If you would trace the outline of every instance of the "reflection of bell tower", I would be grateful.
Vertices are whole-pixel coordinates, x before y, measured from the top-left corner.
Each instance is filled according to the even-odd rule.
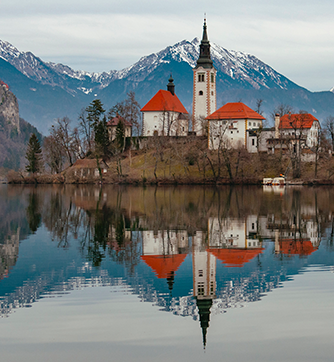
[[[207,330],[209,326],[210,314],[210,309],[212,305],[212,301],[215,297],[216,285],[216,257],[207,251],[204,238],[204,234],[201,232],[197,232],[193,237],[192,245],[193,249],[192,257],[193,259],[193,295],[196,300],[196,302],[198,309],[203,338],[203,346],[206,347],[206,340]]]

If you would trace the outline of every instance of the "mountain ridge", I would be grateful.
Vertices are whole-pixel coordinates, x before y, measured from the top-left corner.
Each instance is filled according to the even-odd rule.
[[[107,109],[126,97],[127,92],[135,91],[137,99],[142,106],[160,89],[165,89],[170,73],[174,77],[177,95],[188,110],[191,111],[193,74],[192,69],[196,64],[199,54],[200,39],[195,38],[191,41],[183,40],[160,51],[142,57],[134,64],[123,69],[97,73],[73,70],[70,66],[59,63],[45,62],[30,52],[22,52],[7,42],[0,40],[0,76],[13,90],[19,100],[20,112],[24,118],[39,128],[45,135],[55,118],[66,116],[76,120],[81,109],[85,107],[95,98],[100,98]],[[275,106],[279,104],[293,101],[292,106],[312,112],[319,118],[334,112],[334,98],[331,106],[319,101],[319,93],[330,93],[334,97],[334,92],[323,92],[313,93],[295,83],[266,64],[252,54],[226,49],[211,42],[211,55],[217,71],[217,106],[220,107],[227,99],[247,101],[250,107],[255,107],[256,100],[264,97],[264,113],[268,117]],[[324,98],[329,99],[327,94]]]

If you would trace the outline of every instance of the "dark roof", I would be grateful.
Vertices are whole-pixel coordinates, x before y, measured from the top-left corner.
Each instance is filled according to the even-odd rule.
[[[117,116],[111,119],[107,122],[107,126],[117,126],[120,120],[121,121],[122,121],[124,125],[125,126],[132,127],[131,123],[127,121],[127,120],[122,117],[118,115]]]

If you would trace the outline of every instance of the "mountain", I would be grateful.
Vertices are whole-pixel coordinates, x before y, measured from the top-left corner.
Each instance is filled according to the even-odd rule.
[[[99,98],[107,109],[125,98],[128,91],[135,91],[137,99],[142,106],[160,89],[165,89],[170,74],[172,72],[176,87],[176,93],[187,109],[191,110],[193,69],[199,55],[199,39],[195,38],[191,41],[184,40],[157,53],[142,57],[139,61],[127,68],[100,73],[92,73],[81,71],[76,71],[65,65],[44,61],[29,52],[22,52],[9,43],[0,40],[0,78],[6,82],[17,96],[19,102],[21,115],[46,134],[52,123],[53,119],[65,116],[76,120],[81,109],[85,107],[95,98]],[[212,58],[217,71],[217,106],[221,105],[228,101],[242,101],[255,108],[257,99],[263,99],[263,108],[265,115],[269,116],[275,107],[281,103],[289,104],[298,110],[302,109],[310,112],[320,119],[334,113],[334,92],[312,93],[293,82],[251,54],[235,51],[229,51],[212,42],[211,47]]]
[[[19,110],[17,98],[15,96],[9,89],[8,85],[0,79],[0,174],[3,174],[4,169],[16,169],[23,168],[25,164],[25,159],[26,147],[31,134],[31,133],[35,133],[41,141],[42,135],[37,130],[37,129],[23,119],[19,117]]]

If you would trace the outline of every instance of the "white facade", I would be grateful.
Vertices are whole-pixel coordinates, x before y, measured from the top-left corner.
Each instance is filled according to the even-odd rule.
[[[188,136],[188,121],[187,117],[183,114],[178,112],[168,111],[147,111],[142,113],[143,136],[155,136],[153,135],[162,136]]]
[[[188,249],[188,235],[187,231],[160,230],[155,233],[153,230],[143,231],[143,255],[173,255],[181,253]]]
[[[296,139],[302,138],[305,139],[305,144],[306,146],[311,148],[317,146],[320,129],[320,125],[318,121],[313,121],[311,128],[299,128],[295,129],[291,128],[287,129],[279,129],[280,137],[285,138],[290,138],[291,140]]]
[[[248,215],[245,220],[228,218],[219,220],[218,218],[209,218],[208,226],[209,238],[209,244],[210,248],[238,248],[242,249],[261,248],[261,243],[257,237],[258,233],[258,229],[257,216],[253,215]]]
[[[193,238],[192,246],[193,246],[192,256],[193,260],[193,296],[197,298],[198,300],[203,299],[213,299],[217,296],[215,295],[216,289],[216,258],[214,255],[207,251],[205,247],[203,247],[202,237],[202,233],[197,233]]]
[[[262,127],[262,120],[244,119],[235,119],[233,120],[209,120],[209,149],[217,149],[223,147],[229,147],[234,148],[245,147],[247,151],[252,153],[256,153],[258,149],[257,144],[258,139],[251,131],[255,131]]]
[[[206,123],[205,118],[216,110],[216,69],[212,67],[213,68],[206,69],[202,67],[198,67],[193,69],[193,129],[196,133],[196,135],[201,136],[206,134]]]

